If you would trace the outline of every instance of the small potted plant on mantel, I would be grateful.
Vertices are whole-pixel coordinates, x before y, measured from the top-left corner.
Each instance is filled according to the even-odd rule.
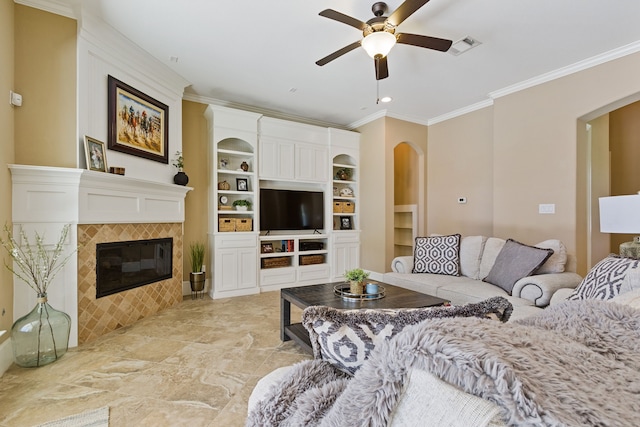
[[[192,300],[194,296],[198,297],[198,294],[203,295],[203,291],[205,286],[205,273],[202,269],[204,263],[205,249],[204,243],[198,242],[190,243],[189,251],[191,264],[190,283],[192,294]]]
[[[249,200],[239,199],[241,200],[236,200],[233,202],[233,206],[239,211],[245,211],[250,210],[251,206],[251,202]]]
[[[181,151],[177,151],[175,155],[176,156],[172,165],[178,169],[177,173],[174,177],[174,183],[180,185],[185,185],[188,183],[189,179],[185,172],[183,171],[184,165],[184,159]]]
[[[369,277],[369,273],[359,268],[346,271],[344,275],[345,279],[350,282],[350,293],[359,295],[364,293],[364,281]]]

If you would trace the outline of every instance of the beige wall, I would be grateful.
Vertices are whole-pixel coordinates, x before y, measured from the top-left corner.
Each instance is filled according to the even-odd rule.
[[[4,224],[11,223],[11,178],[9,170],[5,165],[14,163],[14,107],[10,106],[8,102],[0,102],[0,165],[3,165],[0,169],[0,229],[4,229]],[[8,95],[9,91],[14,89],[14,4],[12,0],[0,0],[0,94]],[[2,261],[0,271],[0,330],[9,330],[13,322],[13,280],[12,275],[4,266]],[[2,260],[7,260],[6,250],[0,248]],[[0,339],[0,343],[9,338],[9,334],[4,334]]]
[[[391,118],[381,118],[356,129],[361,135],[360,158],[360,193],[361,253],[361,262],[362,268],[379,272],[390,271],[390,265],[394,255],[393,235],[394,199],[394,148],[401,143],[408,143],[414,148],[420,157],[422,166],[416,175],[423,184],[419,187],[423,190],[416,192],[422,206],[426,197],[425,177],[427,142],[427,127],[422,125]],[[424,205],[420,209],[424,212]]]
[[[575,254],[577,250],[577,211],[586,212],[585,198],[579,198],[578,193],[583,194],[587,189],[577,187],[577,119],[616,100],[625,98],[640,91],[640,54],[634,54],[543,84],[497,99],[494,104],[494,234],[501,237],[511,237],[532,244],[551,237],[560,238],[567,246],[570,253]],[[539,203],[556,203],[556,215],[540,215],[537,208]],[[578,273],[586,274],[586,258],[578,259]]]
[[[20,164],[68,167],[77,167],[76,104],[76,21],[71,19],[25,6],[15,5],[15,90],[23,95],[23,106],[15,110],[15,161]]]
[[[429,147],[427,159],[428,170],[427,233],[474,235],[493,236],[493,109],[488,107],[459,117],[435,124],[429,127]],[[457,202],[459,197],[466,197],[467,203],[462,205]]]
[[[208,248],[207,240],[208,224],[208,169],[209,159],[207,143],[207,123],[203,114],[208,105],[183,100],[182,107],[182,127],[183,156],[185,160],[185,171],[189,177],[188,186],[195,188],[187,194],[185,202],[184,245],[185,256],[184,257],[183,280],[188,281],[191,270],[189,251],[189,245],[193,242],[200,241]],[[207,276],[211,280],[211,273],[207,272]],[[206,266],[211,264],[205,261]],[[211,255],[206,253],[207,258]]]
[[[640,158],[640,101],[613,111],[609,115],[609,136],[611,156],[611,195],[620,195],[637,194],[640,190],[640,169],[638,165]],[[619,244],[633,240],[634,235],[620,234],[611,234],[611,243],[610,252],[619,253]]]

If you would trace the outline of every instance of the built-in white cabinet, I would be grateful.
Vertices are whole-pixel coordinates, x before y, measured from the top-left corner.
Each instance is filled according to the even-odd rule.
[[[350,131],[327,128],[266,117],[259,114],[210,105],[204,114],[208,118],[210,138],[209,244],[211,257],[209,274],[213,281],[211,294],[213,298],[231,297],[294,286],[340,281],[345,270],[360,267],[359,218],[358,198],[359,134]],[[324,194],[324,230],[274,232],[268,235],[260,229],[260,188],[319,191]],[[236,209],[239,200],[246,200],[250,206],[243,210]],[[342,176],[339,172],[349,170],[348,176]]]
[[[281,180],[285,181],[292,180],[308,182],[320,182],[324,184],[327,179],[327,162],[328,156],[327,129],[325,128],[277,119],[262,117],[260,121],[259,149],[260,163],[259,178],[263,180]]]
[[[256,233],[238,234],[228,234],[220,233],[213,236],[213,244],[211,245],[213,257],[213,275],[212,298],[220,298],[236,296],[259,292],[257,277],[257,264],[258,254]]]

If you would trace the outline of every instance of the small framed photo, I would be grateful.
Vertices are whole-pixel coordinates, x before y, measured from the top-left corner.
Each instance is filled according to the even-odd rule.
[[[107,169],[106,151],[104,143],[93,138],[85,135],[84,139],[85,141],[85,153],[87,168],[89,170],[103,172],[107,172],[108,168]]]
[[[340,219],[340,229],[343,230],[351,230],[352,228],[352,218],[349,216],[341,216]]]
[[[261,253],[273,253],[273,244],[271,243],[262,243],[261,246]]]
[[[248,184],[248,179],[246,178],[236,178],[237,190],[238,191],[249,191]]]

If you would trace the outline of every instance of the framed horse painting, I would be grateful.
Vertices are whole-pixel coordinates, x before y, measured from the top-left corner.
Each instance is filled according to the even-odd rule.
[[[168,164],[168,117],[169,111],[168,106],[162,103],[109,75],[108,80],[108,145],[109,149]]]

